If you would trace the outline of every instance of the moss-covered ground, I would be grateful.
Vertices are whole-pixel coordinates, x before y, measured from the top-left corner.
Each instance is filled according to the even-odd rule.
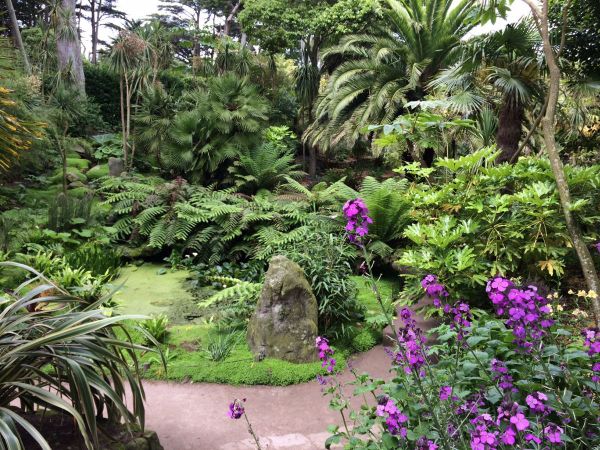
[[[256,362],[242,334],[229,355],[221,362],[210,361],[205,351],[210,341],[219,333],[215,326],[201,318],[182,315],[181,311],[189,311],[195,300],[186,289],[187,272],[166,270],[160,264],[145,264],[139,267],[127,267],[122,270],[120,278],[114,283],[122,285],[115,297],[119,305],[119,312],[125,314],[166,315],[170,319],[169,332],[162,349],[168,362],[166,374],[156,353],[140,353],[140,359],[144,377],[151,379],[166,379],[176,381],[224,383],[238,385],[290,385],[312,380],[319,374],[325,374],[320,362],[297,364],[269,358]],[[346,367],[346,359],[352,352],[368,350],[379,341],[379,333],[364,328],[352,340],[337,344],[336,352],[337,366],[340,370]],[[366,306],[368,316],[379,314],[379,308],[368,287],[360,277],[354,277],[359,289],[358,299]],[[379,282],[379,287],[384,296],[390,297],[396,282],[384,280]],[[133,331],[132,335],[135,341],[144,343],[143,334]]]

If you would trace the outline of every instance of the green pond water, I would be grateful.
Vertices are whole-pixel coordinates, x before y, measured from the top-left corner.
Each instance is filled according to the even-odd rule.
[[[147,264],[140,266],[127,266],[122,268],[119,278],[112,283],[119,288],[113,297],[119,303],[119,312],[123,314],[135,314],[154,315],[165,314],[175,322],[185,322],[185,314],[181,313],[179,318],[177,313],[186,307],[194,307],[194,298],[186,288],[186,280],[189,275],[188,271],[174,270],[166,270],[162,264]]]

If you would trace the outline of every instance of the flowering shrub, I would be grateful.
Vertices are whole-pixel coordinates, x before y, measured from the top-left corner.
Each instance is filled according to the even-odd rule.
[[[582,338],[561,327],[562,311],[553,311],[551,300],[540,295],[535,286],[517,286],[510,280],[497,277],[487,283],[488,298],[495,310],[495,317],[479,310],[473,310],[464,302],[449,303],[449,291],[433,274],[421,279],[421,287],[446,319],[435,331],[438,336],[436,344],[427,344],[424,332],[417,326],[412,312],[407,307],[400,311],[401,326],[396,331],[396,346],[388,351],[395,376],[390,383],[354,372],[354,396],[362,396],[365,404],[357,411],[351,411],[344,387],[335,377],[320,380],[326,393],[332,396],[331,406],[342,414],[343,427],[331,427],[332,435],[326,444],[345,442],[347,448],[418,449],[465,449],[484,450],[511,448],[544,449],[558,447],[588,449],[600,444],[600,330],[591,328],[585,329]],[[318,345],[323,360],[331,360],[332,354]]]

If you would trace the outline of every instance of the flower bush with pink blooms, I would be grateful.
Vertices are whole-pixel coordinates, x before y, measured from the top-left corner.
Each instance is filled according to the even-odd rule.
[[[341,443],[348,449],[465,449],[482,450],[505,449],[550,449],[555,448],[592,449],[600,446],[600,330],[588,327],[581,333],[563,325],[566,313],[558,307],[555,296],[542,294],[536,285],[522,286],[508,279],[497,276],[486,283],[489,312],[471,308],[466,301],[455,301],[450,290],[436,275],[431,274],[421,279],[422,295],[428,295],[444,320],[430,335],[419,328],[414,312],[406,307],[399,311],[400,326],[394,327],[395,344],[387,349],[392,376],[385,381],[351,369],[355,380],[345,384],[335,375],[320,380],[324,393],[331,396],[331,407],[341,413],[341,426],[331,426],[327,445]],[[318,340],[317,348],[325,366],[335,357],[326,341]],[[365,250],[366,278],[372,278],[371,261]],[[352,407],[351,396],[363,401],[359,410]],[[364,242],[368,234],[361,234],[360,243]],[[360,214],[364,224],[369,222]],[[351,239],[357,241],[356,233]]]

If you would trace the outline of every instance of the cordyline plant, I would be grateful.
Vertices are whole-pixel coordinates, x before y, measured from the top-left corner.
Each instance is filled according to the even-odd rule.
[[[364,449],[464,449],[485,450],[515,448],[539,449],[558,448],[591,449],[600,444],[600,333],[597,328],[583,329],[582,338],[559,326],[562,318],[553,310],[551,302],[556,296],[543,296],[535,286],[517,286],[510,280],[498,277],[488,281],[487,294],[497,317],[472,309],[463,301],[450,301],[452,295],[434,274],[422,278],[421,287],[446,321],[437,330],[439,344],[430,344],[407,307],[400,311],[401,327],[394,329],[395,347],[388,350],[391,370],[396,374],[389,383],[352,370],[356,380],[345,386],[334,376],[319,379],[325,393],[332,396],[331,407],[341,413],[343,426],[330,428],[332,434],[325,446],[345,442],[345,448]],[[347,230],[351,241],[363,248],[368,235],[368,211],[360,198],[347,203],[344,211],[348,221]],[[318,338],[316,346],[323,363],[327,365],[335,355],[324,338]],[[359,411],[350,410],[349,386],[354,388],[354,396],[361,396],[364,402]],[[366,276],[375,285],[370,267]],[[371,264],[365,251],[367,267]]]
[[[144,429],[144,393],[140,380],[135,350],[148,350],[129,341],[119,339],[114,332],[127,320],[143,318],[135,316],[105,316],[100,309],[105,297],[92,304],[79,300],[31,268],[17,263],[0,262],[0,268],[8,266],[20,268],[30,273],[30,279],[12,293],[0,296],[0,449],[19,450],[25,449],[22,433],[26,433],[44,450],[51,448],[42,435],[28,420],[32,411],[47,411],[72,416],[88,449],[99,449],[99,425],[96,418],[105,418],[111,423]],[[133,403],[131,411],[126,404],[125,395],[127,387],[131,391]]]

